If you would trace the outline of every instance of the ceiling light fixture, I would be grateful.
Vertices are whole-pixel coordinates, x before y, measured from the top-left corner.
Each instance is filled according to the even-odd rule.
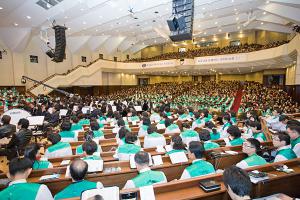
[[[14,23],[14,26],[18,26],[18,23]]]
[[[264,10],[263,14],[265,15],[266,13]]]
[[[31,19],[31,16],[26,16],[27,19]]]
[[[0,10],[4,9],[2,8],[4,7],[0,7]]]

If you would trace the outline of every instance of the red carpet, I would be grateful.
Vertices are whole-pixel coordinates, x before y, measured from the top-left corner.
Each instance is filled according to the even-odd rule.
[[[231,108],[231,111],[236,112],[238,112],[238,110],[240,106],[242,100],[243,92],[243,88],[241,85],[236,94],[236,95],[235,99]]]

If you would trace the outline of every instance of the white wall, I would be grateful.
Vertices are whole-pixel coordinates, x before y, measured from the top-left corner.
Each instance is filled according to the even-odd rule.
[[[137,79],[136,75],[126,74],[120,73],[116,73],[102,72],[102,85],[137,85]]]

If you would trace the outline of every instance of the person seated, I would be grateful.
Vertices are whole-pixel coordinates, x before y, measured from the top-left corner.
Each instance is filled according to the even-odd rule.
[[[230,166],[230,167],[225,169],[223,174],[223,178],[224,184],[229,195],[232,200],[251,200],[250,196],[252,188],[252,184],[249,176],[247,172],[238,167],[234,166]]]
[[[185,121],[191,117],[187,116],[189,115],[185,113],[184,110],[179,110],[178,113],[179,115],[178,120],[181,121]]]
[[[171,150],[168,151],[167,149],[167,155],[174,153],[181,152],[186,152],[186,147],[182,140],[183,139],[179,136],[172,136],[171,138],[171,142],[170,147],[171,145]]]
[[[93,141],[95,142],[97,146],[95,153],[96,155],[100,155],[100,154],[102,151],[102,149],[100,145],[99,144],[98,146],[99,142],[97,144],[96,141],[98,141],[99,140],[94,141],[94,132],[93,131],[89,131],[85,133],[84,137],[85,141]],[[80,145],[76,147],[76,155],[79,155],[84,154],[83,145]]]
[[[132,179],[127,181],[123,189],[138,188],[140,187],[152,185],[160,183],[166,183],[167,179],[164,173],[159,171],[154,171],[149,168],[149,155],[147,152],[139,151],[134,155],[134,159],[137,169],[139,173],[137,176]]]
[[[9,168],[8,177],[11,181],[9,184],[9,186],[0,192],[0,199],[3,200],[17,200],[21,199],[32,200],[53,200],[52,194],[46,185],[34,183],[27,183],[26,179],[27,179],[30,174],[32,170],[32,161],[28,158],[15,158],[11,160],[9,164]]]
[[[121,118],[117,120],[117,126],[112,129],[113,134],[114,133],[118,133],[121,128],[123,127],[130,131],[132,130],[127,126],[126,127],[125,121]]]
[[[138,136],[143,136],[147,135],[147,131],[148,129],[151,124],[151,122],[149,118],[143,118],[142,123],[142,124],[139,129]]]
[[[71,131],[82,131],[83,129],[82,125],[79,124],[79,120],[77,116],[71,116],[70,121],[72,125],[71,126]]]
[[[275,148],[276,146],[276,153],[275,157],[274,162],[284,161],[292,159],[297,158],[296,154],[294,152],[291,148],[290,143],[290,137],[287,133],[283,132],[279,132],[272,135],[272,141]]]
[[[12,135],[12,134],[16,133],[16,126],[12,124],[10,124],[11,118],[9,115],[3,115],[1,119],[2,125],[0,128],[0,139],[6,137],[11,137]]]
[[[19,130],[17,133],[13,134],[11,139],[7,145],[5,145],[5,148],[0,149],[0,156],[7,156],[7,159],[10,160],[18,156],[23,155],[24,151],[26,145],[29,144],[32,137],[32,131],[28,129],[29,125],[29,121],[27,119],[23,118],[18,121],[17,128]]]
[[[218,143],[210,141],[211,139],[211,135],[209,131],[205,129],[202,129],[199,133],[200,140],[204,142],[204,144],[203,145],[205,150],[214,149],[214,148],[218,148],[221,146]]]
[[[48,158],[53,158],[60,157],[71,156],[72,154],[72,149],[70,144],[65,142],[61,142],[61,136],[58,134],[50,133],[47,138],[52,144],[52,145],[47,148],[45,152],[45,157]]]
[[[272,128],[273,130],[278,131],[286,131],[287,129],[287,124],[289,120],[289,117],[285,115],[281,115],[280,117],[279,115],[279,121],[278,123],[273,125]]]
[[[122,145],[117,148],[116,153],[114,156],[118,158],[121,162],[121,160],[127,160],[127,162],[130,158],[130,155],[134,154],[140,151],[141,149],[141,147],[135,144],[137,141],[137,135],[130,132],[126,134],[125,139],[125,144]]]
[[[184,170],[182,174],[180,179],[186,179],[201,176],[210,174],[215,173],[215,170],[212,164],[204,160],[203,159],[205,151],[204,146],[198,141],[192,141],[189,143],[188,154],[189,159],[193,160],[191,165]]]
[[[179,133],[181,132],[178,125],[177,124],[173,124],[171,120],[172,119],[167,119],[169,118],[165,119],[165,125],[166,129],[165,130],[165,134],[174,135],[175,133]]]
[[[100,130],[100,127],[97,121],[95,120],[91,120],[90,124],[90,128],[93,133],[93,139],[96,143],[96,139],[98,141],[104,139],[105,139],[104,136],[104,134],[102,130]]]
[[[202,127],[204,122],[202,120],[200,117],[200,113],[199,112],[195,112],[194,115],[195,120],[193,121],[192,126],[192,130],[194,130],[196,128],[201,128]]]
[[[159,113],[159,109],[158,108],[154,108],[154,110],[152,114],[150,115],[150,119],[151,123],[152,121],[157,122],[159,122],[161,118]]]
[[[140,119],[137,115],[137,112],[136,111],[132,109],[131,111],[131,115],[132,116],[128,117],[128,121],[131,122],[136,122],[140,121]]]
[[[165,146],[166,144],[166,140],[164,136],[162,134],[158,133],[157,134],[157,129],[155,125],[152,125],[148,127],[147,132],[148,133],[144,138],[144,148],[149,148],[161,146]]]
[[[288,126],[287,131],[287,132],[291,139],[291,147],[293,151],[294,151],[298,158],[300,157],[300,126],[298,125],[294,125],[292,124]]]
[[[272,128],[272,127],[277,125],[279,122],[279,118],[281,114],[281,110],[279,108],[275,108],[272,113],[272,117],[267,118],[263,118],[266,120],[267,124],[267,126]]]
[[[248,120],[246,120],[245,123],[245,127],[243,127],[243,129],[244,133],[243,133],[242,137],[246,139],[248,138],[252,138],[253,136],[252,127],[251,129],[250,123],[254,124],[253,123],[255,122]]]
[[[267,164],[266,160],[262,157],[260,156],[261,152],[260,143],[259,141],[253,138],[248,138],[243,144],[242,152],[247,154],[249,156],[235,165],[243,169],[250,167],[262,165]]]
[[[165,106],[164,113],[165,113],[167,117],[171,117],[172,113],[170,109],[171,108],[167,106],[166,108]]]
[[[56,194],[54,198],[55,200],[71,198],[76,197],[80,197],[81,193],[86,190],[95,189],[99,189],[103,188],[103,184],[100,182],[93,182],[85,180],[84,179],[88,171],[88,164],[84,160],[78,159],[74,159],[76,160],[73,160],[69,168],[70,172],[70,175],[72,179],[72,183],[68,186]]]
[[[62,122],[61,127],[60,126],[61,130],[59,133],[59,134],[61,137],[61,141],[64,142],[76,142],[78,139],[78,133],[77,133],[73,131],[71,131],[71,123],[67,121],[63,121],[65,122]]]
[[[234,125],[230,126],[227,130],[228,135],[229,133],[229,143],[228,143],[225,141],[226,142],[226,146],[237,146],[242,145],[245,140],[242,138],[241,137],[241,132],[237,126]]]
[[[206,122],[205,125],[205,129],[207,129],[210,133],[210,139],[212,140],[216,140],[220,139],[220,134],[217,130],[215,124],[213,122],[209,121],[210,122]]]
[[[230,112],[230,117],[231,115],[230,120],[232,123],[232,125],[236,125],[237,124],[236,113],[234,112]]]
[[[221,133],[221,138],[225,138],[229,136],[227,130],[231,125],[232,125],[230,121],[230,116],[228,115],[226,115],[222,117],[223,126],[217,131]]]
[[[251,121],[250,120],[249,125],[251,129],[252,135],[253,133],[253,138],[254,138],[261,142],[266,142],[267,140],[267,138],[266,138],[264,133],[261,130],[261,126],[260,122],[256,121],[255,122]]]
[[[199,141],[199,136],[197,132],[193,130],[190,129],[190,125],[188,123],[184,123],[182,124],[183,130],[183,132],[181,132],[180,136],[182,139],[184,144],[188,145],[191,141]]]
[[[79,120],[78,124],[82,126],[85,125],[90,125],[90,120],[87,118],[88,117],[83,114],[80,114],[79,116],[78,114]]]
[[[96,151],[99,149],[97,143],[92,140],[89,139],[83,143],[82,145],[83,155],[84,153],[85,157],[81,158],[87,162],[90,160],[101,160],[101,158],[99,152]]]
[[[48,161],[45,161],[41,160],[40,147],[38,144],[34,143],[34,144],[27,145],[25,148],[24,155],[24,157],[29,158],[32,162],[32,169],[35,170],[45,169],[49,168],[53,168],[53,164]]]

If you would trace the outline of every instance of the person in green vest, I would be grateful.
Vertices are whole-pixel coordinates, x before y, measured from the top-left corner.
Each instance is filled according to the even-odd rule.
[[[34,144],[27,145],[25,148],[24,155],[24,157],[29,158],[32,162],[32,169],[35,170],[45,169],[49,168],[53,168],[53,164],[48,161],[45,161],[41,160],[40,147],[38,144],[34,143]]]
[[[226,146],[237,146],[242,145],[245,140],[242,138],[241,137],[241,132],[237,126],[235,125],[230,126],[227,130],[227,132],[228,132],[230,136],[229,137],[229,143],[226,143]]]
[[[84,136],[85,142],[90,141],[94,141],[96,143],[97,147],[95,153],[95,154],[100,155],[100,154],[102,151],[102,149],[100,145],[99,144],[98,146],[99,142],[97,144],[94,140],[94,133],[93,131],[89,131],[85,133]],[[84,144],[77,146],[76,149],[76,155],[79,155],[84,154],[83,145]],[[97,139],[96,141],[98,141]]]
[[[230,120],[234,126],[235,125],[237,124],[236,113],[232,111],[231,113],[230,111],[230,116],[231,116]]]
[[[188,123],[184,123],[182,124],[183,130],[183,132],[181,132],[180,136],[182,139],[184,144],[188,145],[191,141],[199,141],[199,136],[197,132],[193,130],[191,130],[191,128],[189,124]]]
[[[81,126],[78,122],[79,122],[79,120],[77,116],[71,116],[70,121],[72,125],[71,126],[71,131],[79,131],[83,130],[82,124]]]
[[[166,118],[165,121],[165,125],[166,129],[165,130],[165,134],[174,135],[175,133],[179,133],[181,132],[178,125],[177,124],[173,124],[171,120],[172,119]]]
[[[224,115],[222,119],[223,125],[220,129],[219,131],[221,134],[221,138],[225,138],[229,136],[228,135],[227,129],[232,125],[230,121],[230,116],[228,115]]]
[[[173,153],[182,152],[186,152],[184,153],[188,152],[186,150],[186,146],[183,142],[181,137],[179,136],[172,136],[171,138],[171,142],[170,147],[171,145],[171,149],[169,152],[168,150],[166,154],[169,155]]]
[[[164,112],[168,118],[169,117],[172,115],[170,108],[170,107],[167,106],[168,107],[165,107]]]
[[[56,200],[69,198],[80,197],[81,193],[86,190],[95,189],[99,189],[103,188],[103,184],[100,182],[93,182],[85,180],[84,179],[88,171],[88,164],[84,160],[78,159],[74,159],[76,160],[73,160],[69,168],[70,170],[70,174],[72,179],[72,183],[68,186],[56,194],[54,198]]]
[[[154,108],[154,110],[152,114],[150,116],[150,121],[159,122],[161,118],[159,113],[159,109],[158,108]]]
[[[294,151],[298,158],[300,157],[300,127],[299,125],[291,124],[292,125],[288,125],[287,132],[289,135],[291,139],[291,147],[293,151]]]
[[[15,158],[11,160],[9,164],[9,168],[8,177],[11,181],[9,184],[9,186],[0,192],[0,199],[3,200],[19,200],[23,199],[30,200],[53,200],[53,197],[50,191],[46,185],[34,183],[27,183],[26,179],[27,179],[30,174],[32,170],[32,161],[28,158]]]
[[[211,121],[207,122],[205,124],[205,129],[207,129],[210,133],[210,140],[216,140],[220,139],[220,134],[217,130],[215,124]]]
[[[105,139],[104,136],[104,134],[102,130],[100,130],[100,127],[97,121],[95,120],[91,120],[90,124],[90,128],[93,133],[93,140],[100,140]]]
[[[249,176],[248,173],[244,170],[238,167],[234,166],[230,166],[230,167],[225,169],[223,174],[223,178],[224,184],[228,193],[232,200],[251,200],[250,196],[252,189],[252,184]]]
[[[52,145],[48,147],[45,151],[45,157],[48,158],[54,158],[58,157],[71,156],[72,154],[72,149],[70,144],[65,142],[61,142],[61,136],[58,134],[50,133],[47,137],[47,138],[52,144]]]
[[[71,130],[71,123],[68,121],[64,121],[63,123],[62,121],[61,128],[60,126],[61,130],[59,133],[59,134],[61,137],[61,141],[64,142],[76,142],[78,140],[78,136],[76,132],[72,131]]]
[[[199,133],[200,140],[203,141],[204,144],[203,145],[205,150],[214,149],[214,148],[218,148],[221,146],[218,143],[214,142],[211,141],[211,136],[209,131],[205,129],[202,129]]]
[[[250,127],[253,135],[253,139],[254,138],[261,142],[266,142],[267,140],[267,138],[266,138],[264,133],[261,130],[261,123],[257,121],[250,121],[249,124]]]
[[[134,159],[137,169],[139,173],[137,176],[132,179],[127,181],[123,189],[138,188],[140,187],[152,185],[160,183],[166,183],[167,179],[164,173],[159,171],[152,171],[149,167],[149,155],[148,153],[143,151],[139,151],[134,155]]]
[[[135,144],[137,140],[137,135],[130,132],[126,134],[125,139],[125,144],[122,145],[117,148],[116,153],[114,156],[120,160],[127,160],[127,162],[130,158],[130,155],[134,154],[140,151],[141,149],[141,147]]]
[[[188,154],[189,159],[193,160],[191,165],[184,170],[182,174],[180,179],[186,179],[201,176],[210,174],[215,173],[215,170],[212,164],[204,160],[203,159],[205,150],[203,145],[198,141],[193,141],[189,143]]]
[[[132,109],[131,111],[131,115],[132,116],[128,117],[128,121],[130,122],[134,122],[132,121],[136,122],[140,121],[140,119],[138,115],[137,117],[137,112],[136,111]]]
[[[139,129],[138,134],[138,136],[143,136],[147,135],[147,131],[149,127],[151,124],[151,122],[149,118],[148,117],[144,117],[142,120],[142,124]]]
[[[185,121],[191,117],[187,116],[189,115],[185,113],[184,110],[180,109],[178,112],[179,115],[178,120],[181,121]]]
[[[165,146],[166,144],[166,140],[164,136],[162,134],[158,133],[157,134],[157,129],[156,125],[153,124],[149,126],[147,130],[148,136],[147,134],[144,138],[144,148],[151,148],[161,146]]]
[[[297,158],[297,157],[293,150],[291,149],[290,144],[290,137],[287,133],[283,132],[277,132],[279,133],[274,133],[272,136],[273,145],[277,148],[276,153],[274,160],[274,162],[284,161],[292,159]]]
[[[261,152],[260,143],[259,141],[253,138],[248,138],[243,144],[243,146],[242,151],[248,155],[248,157],[244,159],[235,165],[238,167],[245,169],[249,167],[258,166],[262,165],[267,164],[266,160],[262,157],[260,156]]]

